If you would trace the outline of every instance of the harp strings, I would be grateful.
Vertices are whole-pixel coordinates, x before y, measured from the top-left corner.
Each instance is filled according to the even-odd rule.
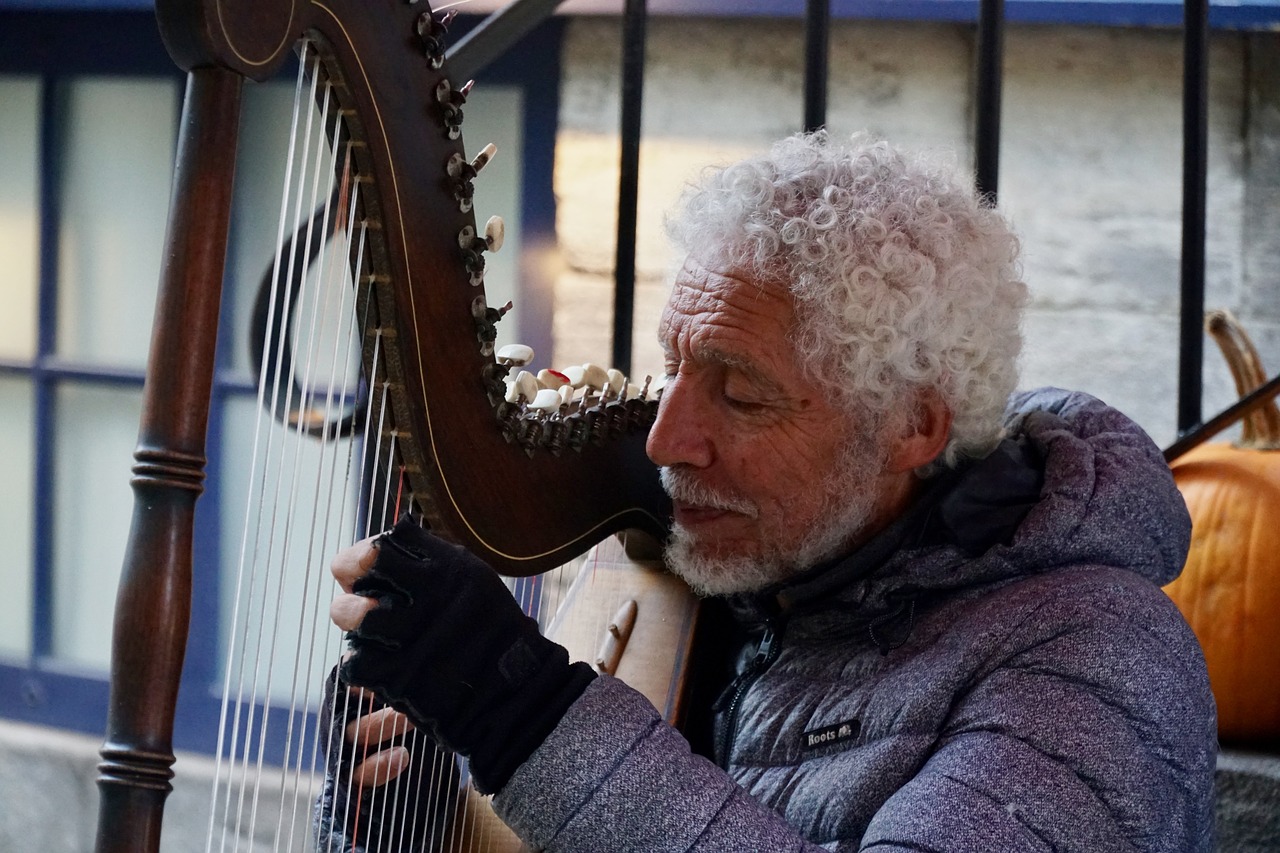
[[[260,371],[238,563],[227,631],[223,698],[206,851],[313,850],[341,853],[332,834],[316,847],[314,803],[321,792],[327,763],[336,756],[351,798],[334,806],[334,827],[377,826],[378,837],[347,837],[348,846],[365,845],[370,851],[490,851],[499,832],[492,816],[480,816],[482,801],[456,758],[413,729],[398,738],[412,758],[397,785],[362,786],[353,774],[367,747],[353,745],[338,726],[322,726],[322,719],[349,720],[363,695],[337,686],[334,667],[343,651],[343,638],[328,620],[328,606],[335,589],[327,567],[333,554],[360,538],[374,534],[415,501],[403,475],[383,365],[387,354],[372,294],[374,281],[361,193],[364,181],[355,174],[348,131],[314,47],[303,42],[294,90],[293,116],[289,132],[266,318],[265,352]],[[582,561],[546,575],[505,581],[518,603],[546,629]],[[321,709],[326,677],[333,707]]]
[[[283,246],[295,222],[309,223],[274,259],[267,305],[267,341],[275,344],[262,363],[240,557],[227,648],[228,654],[207,849],[238,850],[257,836],[271,836],[272,849],[301,849],[310,832],[310,808],[323,767],[327,733],[316,732],[315,670],[336,661],[341,639],[326,620],[331,587],[325,567],[329,555],[350,541],[357,525],[351,485],[362,481],[365,461],[352,441],[329,441],[317,448],[310,434],[319,422],[322,436],[354,395],[353,376],[346,366],[368,311],[368,293],[352,286],[364,267],[364,223],[352,228],[359,205],[359,184],[350,179],[349,159],[339,168],[338,154],[346,148],[327,83],[314,71],[315,55],[304,44],[297,80],[276,243]],[[267,763],[280,765],[275,814],[259,816]],[[310,251],[315,239],[336,220],[335,236],[321,253]],[[290,413],[282,425],[272,424],[264,413]],[[325,330],[326,317],[340,317],[337,328]],[[329,348],[327,367],[313,356]],[[339,175],[341,193],[332,193]],[[283,298],[280,289],[297,289]]]
[[[261,522],[261,504],[255,508],[254,495],[264,493],[266,476],[270,466],[267,459],[274,436],[271,430],[264,430],[261,417],[255,419],[249,480],[260,484],[257,489],[251,489],[245,512],[228,643],[216,759],[216,766],[206,850],[211,852],[217,839],[219,850],[238,849],[243,812],[244,796],[237,796],[234,783],[239,769],[236,758],[240,745],[244,724],[245,690],[243,660],[250,630],[248,614],[242,613],[242,603],[256,588],[257,564],[251,558],[257,551],[260,526],[253,523],[256,516]],[[295,153],[305,77],[300,63],[296,84],[284,185],[276,245],[284,245],[286,218],[296,160]],[[272,411],[277,406],[278,386],[268,380],[272,366],[265,357],[260,368],[256,413],[264,411],[269,385]],[[273,331],[277,322],[276,312],[284,253],[277,252],[273,261],[267,327]],[[296,258],[291,251],[287,262],[291,268]],[[247,773],[246,767],[239,775],[242,780]],[[252,552],[250,548],[250,535],[254,535]],[[268,446],[263,448],[265,431]]]

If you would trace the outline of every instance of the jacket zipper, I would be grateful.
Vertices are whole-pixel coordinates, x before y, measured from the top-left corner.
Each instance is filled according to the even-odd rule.
[[[739,713],[742,701],[750,688],[776,660],[781,651],[781,639],[773,621],[768,621],[755,654],[751,661],[716,704],[716,710],[724,710],[726,714],[720,743],[719,756],[725,767],[729,765],[730,749],[736,737]],[[728,697],[727,706],[724,700]]]

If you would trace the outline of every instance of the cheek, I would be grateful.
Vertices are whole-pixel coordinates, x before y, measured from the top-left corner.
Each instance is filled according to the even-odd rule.
[[[780,430],[748,442],[737,443],[725,455],[732,453],[739,487],[760,504],[773,504],[784,510],[820,497],[823,481],[835,465],[838,443],[831,439],[829,430]]]

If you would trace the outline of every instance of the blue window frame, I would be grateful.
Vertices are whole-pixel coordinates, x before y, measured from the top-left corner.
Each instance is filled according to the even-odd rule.
[[[71,81],[102,78],[147,81],[150,93],[162,89],[177,111],[185,80],[164,51],[149,4],[118,2],[40,4],[41,11],[0,0],[0,76],[38,80],[37,284],[34,346],[29,357],[13,357],[0,350],[0,381],[30,388],[30,478],[31,576],[29,632],[21,655],[0,648],[0,717],[97,734],[104,732],[108,694],[106,669],[72,662],[59,653],[56,631],[58,587],[55,524],[69,525],[62,508],[75,502],[57,494],[75,473],[60,469],[57,438],[71,412],[59,402],[64,389],[119,389],[139,395],[145,375],[141,367],[74,361],[59,355],[59,265],[65,171],[65,91]],[[175,731],[175,748],[213,752],[221,706],[219,643],[223,519],[219,509],[226,440],[222,430],[228,408],[256,401],[255,383],[234,351],[231,318],[244,316],[231,286],[224,293],[208,440],[206,492],[197,504],[192,618]],[[517,89],[521,111],[518,192],[521,256],[554,242],[555,213],[552,179],[558,109],[561,21],[552,20],[534,31],[514,50],[485,72],[482,83]],[[543,265],[517,262],[520,294],[530,310],[522,312],[520,333],[533,347],[550,347],[550,279]],[[473,15],[454,24],[459,35],[479,20]],[[91,604],[110,612],[115,602],[103,599]]]

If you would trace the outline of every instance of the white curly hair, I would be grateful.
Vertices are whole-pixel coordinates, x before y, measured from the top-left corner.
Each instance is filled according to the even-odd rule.
[[[893,417],[911,417],[898,408],[914,389],[935,388],[954,416],[950,437],[938,460],[917,473],[925,475],[987,453],[999,442],[1004,404],[1016,385],[1022,309],[1027,297],[1018,262],[1019,242],[1002,216],[986,207],[954,169],[859,134],[843,145],[820,132],[784,138],[766,154],[710,171],[686,191],[678,212],[666,225],[677,248],[705,255],[708,251],[759,282],[783,283],[793,295],[798,322],[792,338],[813,379],[829,391],[832,402],[880,427]]]

